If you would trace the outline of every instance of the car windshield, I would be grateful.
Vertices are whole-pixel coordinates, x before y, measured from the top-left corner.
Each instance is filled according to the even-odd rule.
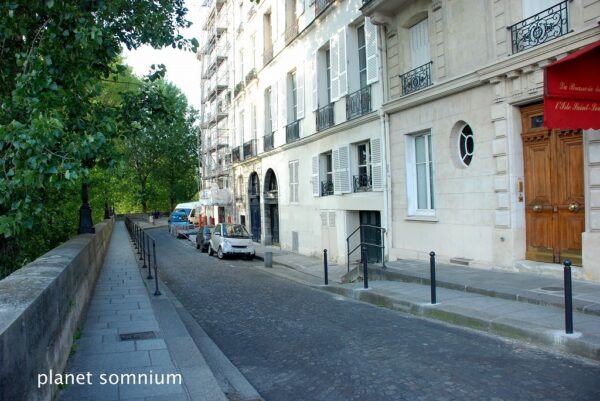
[[[224,225],[224,236],[230,238],[249,238],[249,235],[244,225]]]
[[[172,214],[171,221],[174,222],[183,222],[187,221],[187,219],[185,215],[181,214],[174,214],[173,216]]]
[[[184,208],[179,208],[174,211],[179,212],[185,213],[186,216],[189,215],[192,209]]]

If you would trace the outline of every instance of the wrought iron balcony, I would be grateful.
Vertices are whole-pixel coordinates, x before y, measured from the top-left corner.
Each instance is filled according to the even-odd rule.
[[[239,146],[232,148],[232,161],[233,163],[238,162],[241,160],[240,149],[241,151],[240,146]]]
[[[256,156],[256,140],[253,139],[244,143],[243,148],[243,160],[246,160],[252,157]]]
[[[321,131],[325,129],[333,126],[335,122],[334,117],[334,103],[331,103],[321,108],[316,111],[317,115],[316,122],[316,127],[317,131]]]
[[[286,143],[290,143],[296,141],[300,139],[300,120],[296,120],[286,126]]]
[[[265,152],[274,149],[274,133],[270,133],[272,134],[266,134],[263,139],[263,151]]]
[[[349,120],[363,115],[371,111],[371,86],[369,85],[351,94],[347,95],[346,104],[346,119]]]
[[[285,43],[288,44],[297,36],[298,32],[298,21],[294,18],[293,22],[286,26],[285,33]]]
[[[270,48],[265,48],[265,49],[263,53],[263,65],[267,65],[273,58],[273,49],[272,47]]]
[[[431,68],[432,62],[429,62],[406,73],[400,75],[401,84],[402,88],[402,96],[406,95],[425,88],[432,85],[431,72]]]
[[[511,31],[512,50],[513,54],[526,50],[566,34],[569,30],[568,23],[568,13],[567,0],[560,3],[543,11],[517,23],[507,28]]]
[[[238,94],[241,93],[244,88],[244,83],[245,82],[241,81],[237,83],[234,89],[234,97],[237,97]]]
[[[317,17],[331,4],[336,0],[316,0],[315,3],[315,16]]]
[[[332,179],[328,179],[325,181],[321,181],[321,196],[326,196],[335,194],[334,193],[334,186],[333,181]]]
[[[257,73],[256,68],[252,68],[246,75],[245,80],[246,87],[247,86],[255,79],[257,79]]]
[[[372,191],[372,183],[371,176],[367,174],[359,174],[361,175],[357,175],[353,176],[353,192],[365,192]]]

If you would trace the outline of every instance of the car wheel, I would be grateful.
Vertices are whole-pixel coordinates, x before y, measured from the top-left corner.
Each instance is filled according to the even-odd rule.
[[[209,243],[207,251],[208,255],[208,256],[212,256],[213,252],[211,245]]]
[[[217,256],[219,259],[223,259],[224,257],[224,255],[221,247],[219,247],[217,251]]]

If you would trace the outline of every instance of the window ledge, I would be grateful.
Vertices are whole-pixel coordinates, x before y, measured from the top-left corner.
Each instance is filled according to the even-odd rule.
[[[433,222],[438,222],[438,218],[435,216],[415,215],[409,215],[404,218],[404,220],[414,221]]]

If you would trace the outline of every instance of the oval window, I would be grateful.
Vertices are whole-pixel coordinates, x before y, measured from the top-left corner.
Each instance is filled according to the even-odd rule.
[[[459,143],[460,157],[462,162],[465,166],[469,166],[472,160],[474,153],[474,137],[473,132],[468,124],[461,129],[459,137]]]

